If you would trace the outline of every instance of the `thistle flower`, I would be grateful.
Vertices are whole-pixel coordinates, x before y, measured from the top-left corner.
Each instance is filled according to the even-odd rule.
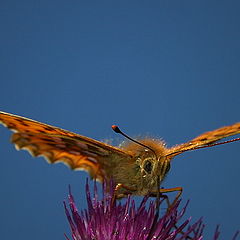
[[[88,207],[88,209],[79,212],[77,208],[72,194],[70,188],[68,197],[69,211],[64,201],[65,212],[69,222],[73,240],[154,240],[181,240],[186,239],[199,240],[203,239],[203,233],[204,225],[201,218],[192,225],[190,223],[191,218],[182,221],[182,218],[186,210],[187,204],[183,207],[181,211],[178,209],[180,201],[179,201],[168,211],[160,217],[156,218],[156,204],[151,200],[148,206],[147,203],[148,197],[144,197],[139,207],[137,208],[134,201],[130,195],[123,204],[115,200],[113,191],[107,193],[105,185],[103,185],[103,195],[102,200],[98,200],[97,188],[95,183],[93,198],[91,196],[88,183],[86,183],[86,196]],[[218,226],[212,240],[217,240],[219,236]],[[236,240],[238,233],[236,233],[232,240]],[[66,235],[66,240],[70,240]]]

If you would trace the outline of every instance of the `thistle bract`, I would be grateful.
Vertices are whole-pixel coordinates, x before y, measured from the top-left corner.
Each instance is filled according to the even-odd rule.
[[[71,191],[69,190],[68,202],[69,208],[67,208],[66,203],[64,203],[65,211],[70,225],[72,238],[74,240],[156,240],[181,240],[186,239],[199,240],[203,239],[203,233],[204,225],[201,218],[196,223],[190,224],[190,218],[183,220],[187,204],[179,211],[179,201],[168,211],[160,217],[156,218],[156,206],[155,201],[151,201],[147,205],[148,197],[144,197],[139,207],[136,207],[135,202],[130,195],[123,203],[115,200],[113,191],[107,193],[105,185],[103,188],[103,196],[100,200],[98,197],[96,183],[93,196],[91,196],[88,183],[86,185],[86,197],[88,206],[87,210],[78,211]],[[217,228],[212,239],[216,240],[219,236],[219,230]],[[237,232],[232,240],[237,238]],[[66,236],[68,240],[70,239]]]

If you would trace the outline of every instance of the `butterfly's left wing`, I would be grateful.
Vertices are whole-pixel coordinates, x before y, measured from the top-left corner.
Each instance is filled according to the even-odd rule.
[[[56,127],[45,124],[29,119],[15,115],[3,112],[0,112],[0,123],[12,130],[14,132],[12,136],[12,141],[15,145],[17,149],[24,149],[29,151],[34,156],[44,156],[48,162],[53,163],[62,162],[69,166],[70,168],[78,170],[80,169],[88,171],[91,176],[101,181],[109,175],[109,169],[111,166],[111,160],[112,158],[121,160],[131,158],[131,155],[120,149],[104,143]]]
[[[233,125],[222,127],[218,129],[204,133],[195,138],[190,141],[186,143],[181,144],[173,147],[169,149],[168,155],[170,155],[174,156],[186,151],[188,151],[197,148],[197,147],[206,146],[222,139],[233,135],[240,134],[240,122],[234,124]]]

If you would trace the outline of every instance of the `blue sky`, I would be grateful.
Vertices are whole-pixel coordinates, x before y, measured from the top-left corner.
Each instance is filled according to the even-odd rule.
[[[0,79],[1,83],[0,110],[24,116],[69,130],[96,139],[122,139],[111,131],[111,124],[117,124],[131,136],[150,136],[163,138],[169,146],[184,142],[204,132],[240,121],[239,101],[240,77],[240,1],[192,1],[188,0],[148,1],[100,1],[96,2],[74,1],[45,1],[14,0],[0,2],[0,57]],[[1,172],[0,177],[1,196],[0,201],[1,216],[0,223],[0,234],[2,239],[64,239],[63,233],[69,233],[69,227],[63,210],[62,201],[67,198],[68,184],[70,184],[80,209],[85,207],[84,189],[86,173],[71,171],[63,165],[49,165],[41,158],[33,158],[25,151],[17,152],[9,142],[10,132],[1,126],[0,133]],[[221,225],[222,239],[230,239],[239,227],[240,197],[239,185],[240,179],[239,142],[183,154],[173,160],[171,171],[163,185],[165,188],[181,186],[184,188],[183,201],[191,200],[186,216],[192,216],[195,220],[202,216],[206,224],[205,235],[210,239],[217,224]]]

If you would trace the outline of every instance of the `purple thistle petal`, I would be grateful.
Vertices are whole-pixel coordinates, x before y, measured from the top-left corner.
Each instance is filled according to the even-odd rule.
[[[219,225],[217,225],[214,235],[213,239],[215,240],[216,239],[217,240],[220,234],[219,227]]]
[[[239,235],[239,231],[237,231],[233,237],[233,239],[231,240],[237,240],[237,236]]]
[[[201,219],[191,225],[189,225],[191,218],[189,218],[180,224],[180,220],[185,214],[188,203],[188,201],[181,210],[178,210],[180,201],[177,201],[175,205],[158,219],[156,217],[156,204],[152,201],[146,206],[149,197],[144,197],[139,207],[136,209],[135,202],[130,195],[123,204],[115,200],[113,184],[111,187],[109,192],[105,191],[110,188],[104,182],[103,187],[103,195],[102,200],[98,200],[97,187],[95,182],[94,185],[93,197],[91,197],[88,181],[86,183],[86,194],[88,209],[83,211],[79,212],[75,204],[70,187],[68,199],[70,212],[68,209],[65,202],[64,203],[65,213],[69,222],[73,240],[154,240],[182,240],[186,239],[199,240],[203,239],[203,233],[204,225]],[[219,227],[217,227],[214,235],[213,240],[217,240],[220,234]],[[234,235],[233,240],[236,240],[238,232]],[[66,240],[70,240],[66,235]],[[160,200],[160,208],[162,202]]]

